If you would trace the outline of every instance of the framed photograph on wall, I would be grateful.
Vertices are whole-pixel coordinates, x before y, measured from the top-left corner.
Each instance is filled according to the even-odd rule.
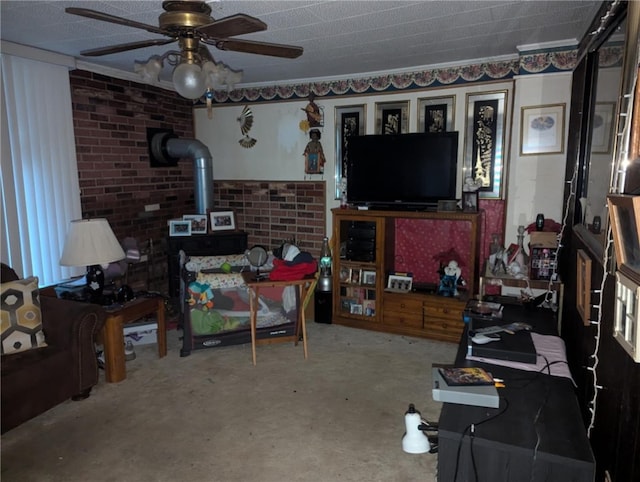
[[[424,98],[418,99],[418,132],[438,132],[453,131],[455,106],[455,96],[447,96],[443,97]]]
[[[188,214],[183,216],[183,220],[189,220],[191,223],[191,234],[207,234],[208,220],[206,214]]]
[[[591,152],[597,154],[610,154],[612,147],[612,133],[613,131],[615,110],[616,104],[613,102],[596,102],[594,112],[591,148]]]
[[[506,113],[507,112],[508,92],[504,90],[484,93],[467,93],[466,98],[466,116],[463,173],[463,179],[471,178],[479,188],[479,198],[499,199],[502,197],[502,189],[504,165]]]
[[[210,227],[211,231],[231,230],[235,230],[235,217],[233,211],[215,211],[210,213]]]
[[[607,201],[614,244],[615,258],[617,264],[618,270],[622,272],[637,283],[640,284],[640,196],[628,195],[621,195],[607,195]]]
[[[376,103],[376,134],[392,135],[395,134],[408,133],[409,113],[409,101],[403,101],[401,102],[390,102]]]
[[[347,176],[347,168],[349,149],[348,141],[350,137],[365,135],[365,124],[366,118],[365,114],[366,104],[361,105],[343,106],[335,108],[335,117],[336,129],[335,133],[336,145],[335,179],[336,191],[336,199],[340,199],[340,182],[342,178]]]
[[[169,220],[169,235],[173,237],[176,236],[191,236],[191,227],[192,225],[190,220]]]
[[[473,191],[471,192],[462,192],[462,208],[463,212],[474,213],[478,212],[478,200],[479,196],[477,191]]]
[[[555,104],[536,106],[526,106],[521,108],[521,130],[520,155],[561,154],[564,152],[564,124],[566,103]]]

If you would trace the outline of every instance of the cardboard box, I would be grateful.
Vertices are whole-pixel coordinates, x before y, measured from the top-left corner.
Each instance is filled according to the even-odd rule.
[[[554,232],[535,231],[530,233],[530,246],[555,247],[557,246],[557,240],[558,234]]]
[[[141,323],[129,324],[124,326],[124,339],[125,343],[130,340],[135,345],[141,345],[157,343],[157,322],[148,323],[148,322]]]

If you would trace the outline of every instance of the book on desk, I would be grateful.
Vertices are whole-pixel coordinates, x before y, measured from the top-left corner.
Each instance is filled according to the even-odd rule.
[[[432,370],[432,380],[433,384],[432,395],[435,401],[475,406],[494,408],[498,408],[499,404],[499,399],[497,390],[495,384],[471,385],[448,384],[441,371],[441,367],[434,367]]]

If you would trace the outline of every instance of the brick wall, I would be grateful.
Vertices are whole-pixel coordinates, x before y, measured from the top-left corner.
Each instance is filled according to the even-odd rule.
[[[152,263],[133,265],[130,272],[129,283],[137,289],[146,288],[166,293],[168,289],[166,254],[167,221],[195,211],[193,171],[193,162],[181,159],[176,167],[151,167],[148,153],[147,128],[172,129],[179,138],[194,138],[192,103],[167,90],[75,69],[70,74],[83,217],[106,217],[119,240],[129,235],[135,238],[144,252],[151,254]],[[237,228],[249,233],[249,245],[262,244],[270,248],[278,246],[284,239],[295,238],[302,249],[317,254],[325,231],[325,181],[257,182],[231,180],[214,182],[214,202],[217,209],[235,211]],[[159,204],[160,210],[145,212],[145,206]],[[150,240],[154,251],[149,252]]]
[[[325,196],[326,190],[325,181],[238,181],[226,180],[214,182],[214,196],[216,209],[233,210],[236,218],[236,226],[248,233],[248,245],[261,244],[271,249],[277,247],[285,240],[294,239],[301,250],[308,251],[317,256],[320,250],[322,239],[325,235]]]

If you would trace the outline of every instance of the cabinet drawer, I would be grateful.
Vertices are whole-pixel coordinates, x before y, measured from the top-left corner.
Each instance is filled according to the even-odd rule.
[[[414,313],[422,318],[423,299],[404,295],[397,295],[385,293],[384,298],[384,309],[385,313],[401,312],[408,313]]]
[[[461,321],[455,321],[450,319],[432,318],[424,318],[424,329],[428,336],[432,338],[446,341],[459,342],[464,330],[464,323]]]
[[[462,323],[464,307],[450,304],[437,304],[425,303],[423,307],[425,319],[430,318],[436,318],[450,320]]]
[[[423,328],[423,318],[421,312],[415,313],[395,311],[390,311],[385,307],[383,323],[387,325],[402,326],[416,328]]]

